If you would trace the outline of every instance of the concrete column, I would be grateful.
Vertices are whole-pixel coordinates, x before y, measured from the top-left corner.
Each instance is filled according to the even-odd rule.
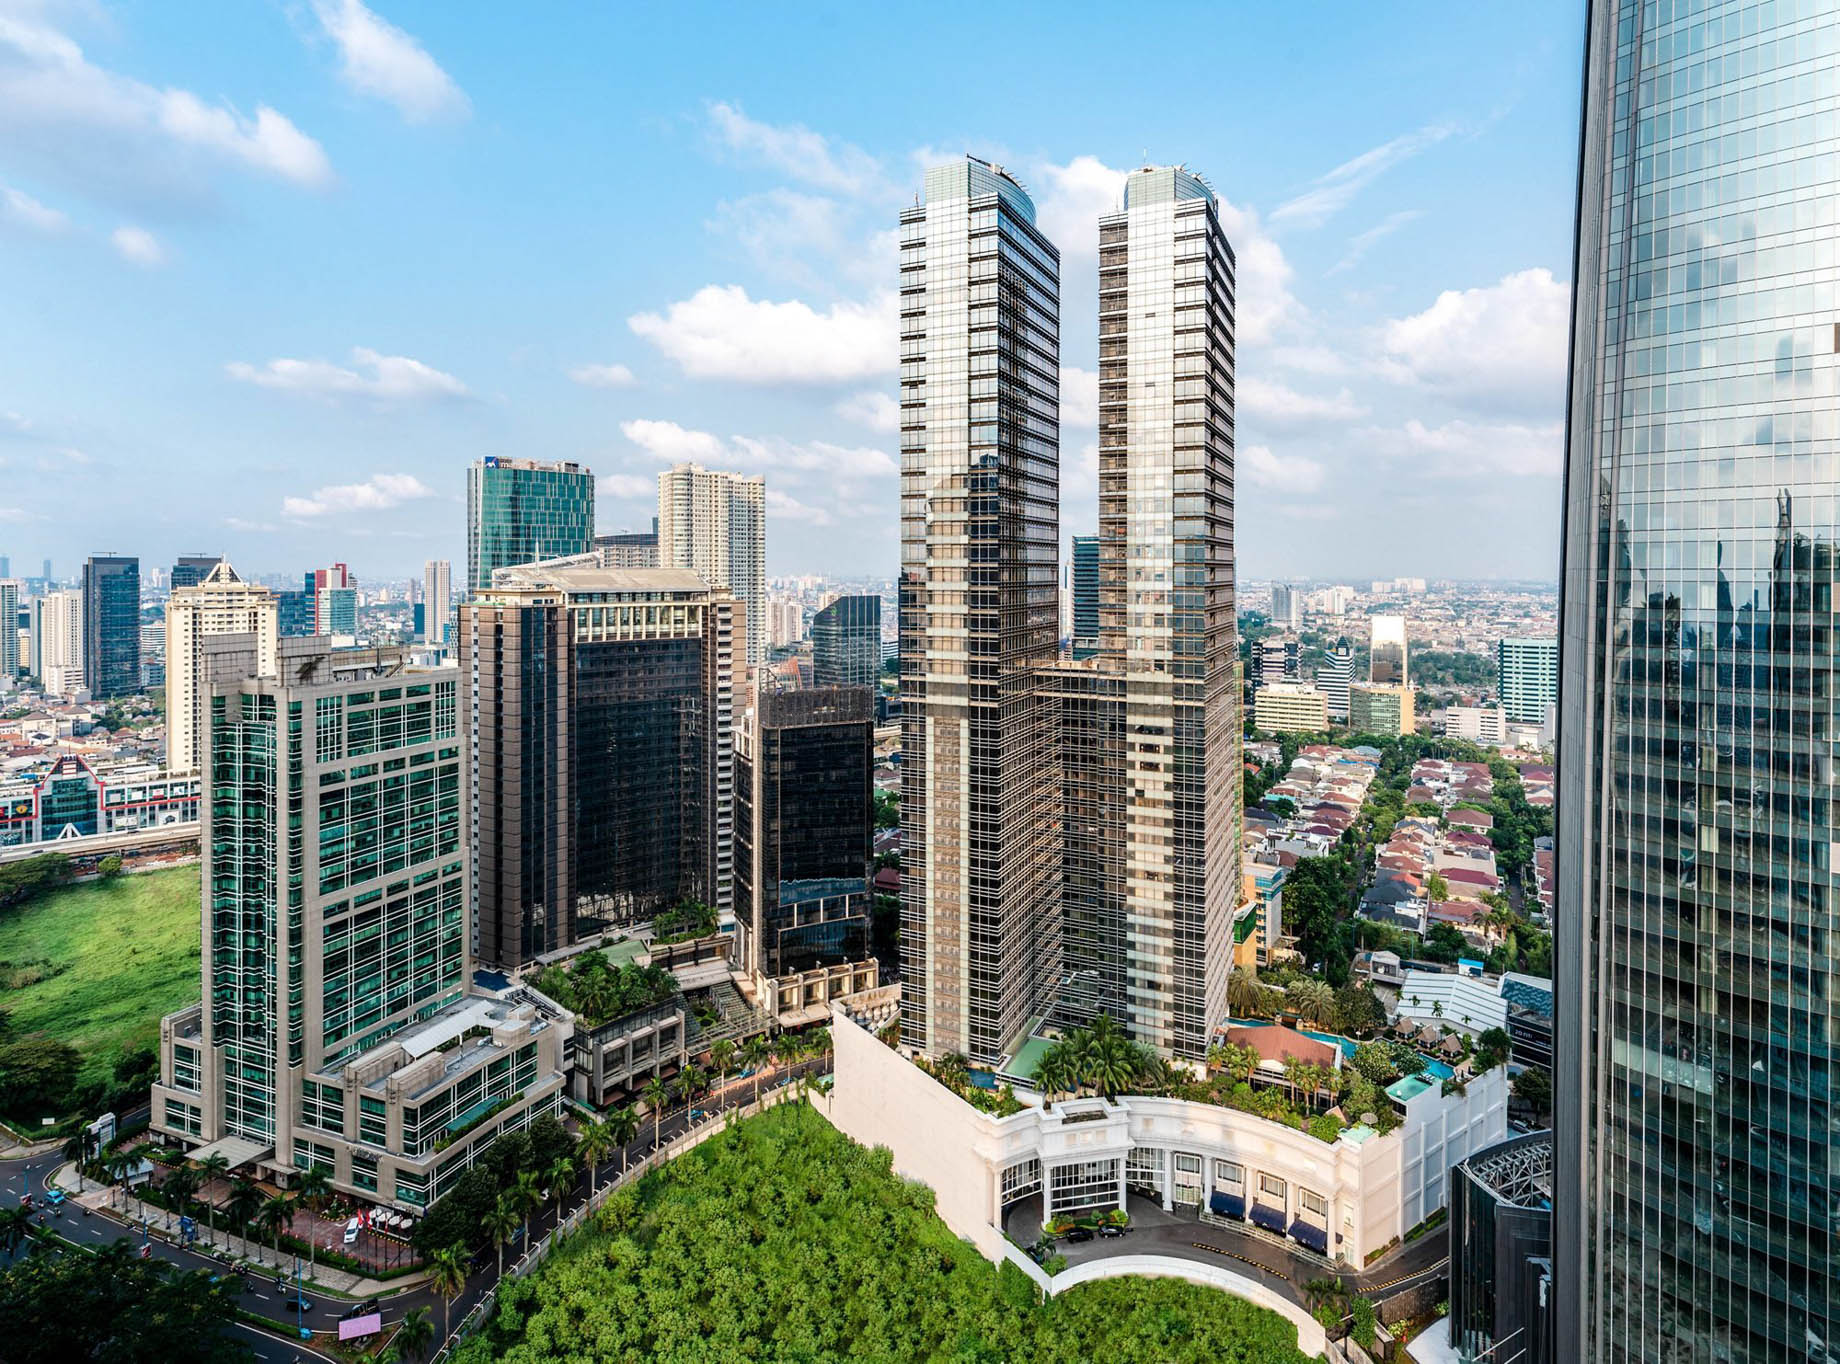
[[[1118,1192],[1118,1206],[1120,1210],[1125,1210],[1128,1205],[1127,1176],[1128,1159],[1128,1153],[1119,1158]]]
[[[1174,1150],[1170,1149],[1163,1152],[1162,1189],[1162,1207],[1165,1212],[1173,1211]]]

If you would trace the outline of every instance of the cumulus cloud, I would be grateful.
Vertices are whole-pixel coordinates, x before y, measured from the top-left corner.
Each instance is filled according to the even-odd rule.
[[[1303,318],[1305,309],[1290,289],[1293,270],[1278,242],[1266,230],[1257,213],[1222,198],[1218,201],[1221,224],[1236,255],[1236,336],[1241,345],[1258,345],[1267,342]]]
[[[639,313],[627,319],[631,330],[678,364],[689,376],[768,384],[837,383],[885,374],[897,367],[898,317],[895,297],[890,291],[864,303],[841,301],[821,313],[799,299],[782,302],[752,299],[742,286],[709,286],[659,312]]]
[[[891,189],[876,158],[849,143],[838,142],[799,124],[774,125],[749,118],[738,104],[717,100],[706,106],[711,133],[717,143],[735,158],[830,192],[855,197],[886,195]]]
[[[285,516],[298,519],[310,519],[336,513],[387,510],[408,501],[424,499],[433,496],[433,491],[412,475],[379,473],[362,483],[324,486],[305,497],[290,496],[284,499],[282,511]]]
[[[835,404],[834,410],[838,416],[878,432],[890,433],[900,429],[900,406],[893,397],[881,390],[866,390],[852,395]]]
[[[797,443],[774,437],[761,438],[737,435],[725,440],[709,432],[688,429],[672,421],[641,419],[621,423],[621,430],[628,440],[663,463],[688,461],[734,469],[745,473],[788,472],[798,479],[825,484],[836,481],[850,482],[892,476],[899,470],[892,456],[876,448],[843,446],[823,441]]]
[[[1386,372],[1396,379],[1427,386],[1456,402],[1484,405],[1554,410],[1563,398],[1571,289],[1543,267],[1512,273],[1491,286],[1443,292],[1425,311],[1385,323],[1382,335]]]
[[[149,232],[136,226],[124,225],[114,230],[110,238],[111,244],[124,259],[134,264],[151,267],[162,264],[166,257],[160,242]]]
[[[1236,453],[1235,476],[1251,485],[1289,494],[1314,493],[1325,483],[1326,472],[1321,462],[1298,455],[1280,456],[1263,444],[1241,447]]]
[[[353,367],[349,368],[325,361],[276,358],[259,367],[245,362],[231,362],[225,370],[233,379],[268,389],[328,399],[358,397],[383,402],[408,402],[467,397],[469,391],[460,380],[410,357],[383,355],[361,346],[352,350]]]
[[[1344,255],[1327,273],[1331,276],[1345,272],[1359,264],[1374,245],[1410,223],[1423,216],[1422,211],[1413,209],[1394,212],[1372,227],[1351,237]]]
[[[1097,253],[1097,218],[1121,209],[1127,171],[1108,166],[1095,156],[1081,155],[1064,164],[1041,163],[1035,172],[1042,189],[1036,198],[1038,226],[1066,257],[1094,257]]]
[[[854,215],[838,199],[781,187],[721,203],[708,227],[733,239],[746,257],[763,268],[816,283],[837,261],[853,252],[847,220]],[[812,265],[812,260],[824,262],[820,268]]]
[[[568,377],[577,384],[597,388],[620,388],[632,386],[636,381],[632,371],[625,365],[616,363],[602,364],[587,363],[573,367],[568,372]]]
[[[321,145],[273,108],[259,103],[251,116],[223,103],[209,103],[187,89],[158,87],[92,64],[75,41],[27,8],[0,15],[0,137],[59,171],[101,182],[146,181],[168,173],[170,161],[191,157],[237,165],[305,186],[321,186],[333,178],[330,164]]]
[[[314,0],[312,10],[323,31],[339,49],[342,81],[359,93],[379,98],[395,106],[405,119],[413,123],[466,116],[471,108],[466,95],[414,37],[384,20],[358,0]]]
[[[624,474],[612,474],[600,477],[597,482],[598,491],[602,494],[616,499],[631,500],[655,498],[658,490],[657,480],[636,475]]]
[[[0,222],[36,233],[49,236],[62,234],[69,228],[69,218],[63,213],[49,207],[24,192],[10,186],[0,185]]]
[[[1340,211],[1365,188],[1389,169],[1451,136],[1458,129],[1452,124],[1437,124],[1394,138],[1343,163],[1317,179],[1307,190],[1280,205],[1271,215],[1273,223],[1308,228],[1319,226]]]
[[[766,506],[770,515],[818,526],[829,526],[835,524],[835,517],[825,509],[802,502],[779,490],[769,487],[765,493]]]
[[[1457,419],[1433,427],[1413,418],[1397,429],[1380,429],[1367,433],[1376,451],[1393,458],[1417,458],[1429,464],[1440,477],[1468,477],[1496,474],[1512,476],[1556,476],[1561,468],[1563,449],[1563,423],[1480,423]]]
[[[712,434],[688,429],[674,422],[662,420],[638,419],[621,422],[621,430],[628,440],[659,460],[669,463],[686,462],[711,463],[721,460],[725,448],[722,441]]]
[[[1063,428],[1096,428],[1098,421],[1098,377],[1096,373],[1076,367],[1062,366],[1059,376],[1060,417]]]
[[[1236,403],[1239,410],[1279,424],[1299,424],[1348,420],[1365,415],[1366,410],[1345,387],[1332,396],[1302,393],[1281,383],[1241,374],[1236,381]]]

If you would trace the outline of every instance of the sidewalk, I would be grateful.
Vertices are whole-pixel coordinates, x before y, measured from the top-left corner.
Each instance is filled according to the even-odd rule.
[[[50,1178],[76,1202],[123,1226],[127,1232],[139,1232],[145,1220],[149,1235],[176,1247],[183,1245],[177,1233],[177,1215],[112,1187],[101,1187],[86,1178],[80,1194],[74,1165],[65,1163]],[[380,1281],[324,1265],[315,1265],[303,1257],[300,1264],[304,1283],[321,1292],[361,1301],[393,1295],[421,1286],[428,1276],[425,1270]],[[250,1242],[219,1227],[213,1235],[207,1222],[200,1222],[190,1249],[201,1256],[227,1263],[243,1263],[257,1276],[272,1276],[276,1269],[274,1247]],[[295,1258],[291,1251],[282,1250],[282,1267],[291,1279]]]

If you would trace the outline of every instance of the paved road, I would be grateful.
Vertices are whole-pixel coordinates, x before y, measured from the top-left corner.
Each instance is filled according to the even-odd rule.
[[[101,1246],[126,1236],[141,1241],[141,1229],[103,1211],[88,1215],[72,1200],[60,1208],[45,1207],[42,1201],[47,1179],[65,1160],[56,1152],[25,1160],[0,1161],[0,1204],[12,1206],[28,1191],[40,1199],[41,1221],[75,1242]],[[701,1118],[753,1102],[755,1091],[751,1080],[732,1082],[723,1092],[665,1112],[654,1143],[654,1125],[648,1117],[634,1141],[592,1172],[584,1169],[560,1209],[564,1218],[581,1206],[589,1194],[591,1177],[604,1184],[628,1165],[671,1143],[690,1128],[693,1111]],[[319,1333],[317,1343],[324,1346],[351,1300],[331,1297],[309,1285],[305,1295],[311,1307],[303,1314],[284,1310],[289,1295],[275,1287],[272,1264],[249,1272],[243,1304],[247,1310],[276,1320],[299,1321]],[[269,1364],[287,1364],[297,1356],[303,1361],[332,1358],[308,1346],[239,1323],[231,1330]],[[443,1300],[424,1284],[383,1296],[386,1333],[417,1307],[428,1307],[438,1334],[443,1323]],[[478,1257],[462,1293],[447,1310],[456,1325],[495,1282],[497,1255],[489,1248]],[[182,1249],[151,1236],[150,1255],[188,1269],[224,1267],[213,1255]],[[823,1074],[829,1062],[816,1060],[768,1073],[762,1094],[806,1074]],[[558,1222],[553,1202],[531,1216],[531,1241],[538,1241]],[[504,1248],[507,1264],[523,1254],[522,1232]]]

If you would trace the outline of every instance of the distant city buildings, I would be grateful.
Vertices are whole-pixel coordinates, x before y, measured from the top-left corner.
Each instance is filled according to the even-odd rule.
[[[137,694],[142,688],[140,649],[140,586],[139,559],[133,556],[103,555],[91,556],[84,564],[82,581],[83,679],[94,698],[107,700]]]
[[[428,644],[441,645],[445,643],[452,613],[451,564],[446,560],[430,560],[424,564],[422,601],[423,615],[422,639]]]
[[[0,690],[8,689],[21,670],[20,637],[18,622],[21,606],[21,583],[0,575]]]
[[[468,543],[467,590],[474,594],[490,586],[498,568],[584,553],[592,549],[595,529],[595,483],[591,471],[576,463],[487,456],[469,466],[467,490]]]
[[[633,569],[656,568],[660,566],[658,518],[653,516],[650,531],[597,534],[593,541],[593,548],[600,553],[603,562],[610,568]]]
[[[1453,705],[1445,709],[1445,732],[1448,736],[1463,738],[1479,744],[1493,746],[1502,744],[1507,740],[1509,719],[1501,706],[1459,706]]]
[[[1322,733],[1328,729],[1330,720],[1327,696],[1316,687],[1293,681],[1275,681],[1263,684],[1254,695],[1254,721],[1257,729],[1266,733],[1300,732],[1305,733]]]
[[[278,616],[274,593],[268,588],[244,581],[226,561],[214,561],[201,580],[174,588],[167,605],[164,633],[166,684],[167,767],[175,775],[202,769],[209,732],[210,680],[205,671],[207,641],[217,636],[248,636],[256,675],[274,676],[278,657]]]
[[[1510,720],[1533,724],[1544,723],[1549,707],[1557,704],[1559,673],[1559,654],[1557,638],[1503,638],[1498,645],[1499,699]]]
[[[345,563],[335,563],[330,568],[306,571],[303,589],[311,604],[311,633],[333,637],[347,641],[355,641],[357,630],[357,594],[354,582]]]
[[[762,478],[705,469],[686,462],[659,473],[658,549],[661,566],[694,571],[711,587],[731,592],[747,610],[749,631],[747,662],[755,666],[765,659],[765,486]]]
[[[1301,643],[1295,636],[1271,635],[1259,640],[1250,646],[1251,680],[1254,687],[1262,687],[1281,682],[1295,682],[1301,680]]]
[[[56,695],[72,695],[84,686],[84,668],[83,592],[72,589],[50,592],[32,603],[32,654],[29,671],[38,678],[46,691]]]
[[[174,591],[201,583],[216,565],[222,561],[221,555],[181,555],[175,562],[170,574],[169,589]]]
[[[1071,537],[1071,598],[1072,608],[1071,631],[1072,647],[1076,657],[1087,655],[1097,650],[1099,630],[1099,591],[1100,569],[1099,540],[1096,535],[1076,535]]]
[[[1349,726],[1357,733],[1384,735],[1402,735],[1412,733],[1415,727],[1414,694],[1408,686],[1355,683],[1350,687]]]
[[[1285,583],[1274,583],[1271,588],[1271,624],[1280,629],[1301,631],[1303,623],[1304,595],[1300,588]]]
[[[1382,614],[1370,617],[1370,649],[1369,682],[1374,684],[1403,686],[1408,683],[1408,670],[1406,624],[1403,616]]]
[[[1350,694],[1354,676],[1354,655],[1352,643],[1345,637],[1339,637],[1326,649],[1316,674],[1316,685],[1325,697],[1330,720],[1345,723],[1349,716]]]
[[[846,595],[837,598],[814,615],[810,632],[813,651],[813,684],[818,687],[876,687],[881,671],[881,598],[871,595]]]
[[[100,766],[76,754],[54,758],[43,771],[0,779],[0,847],[15,847],[192,822],[199,818],[200,780],[196,773],[177,777],[150,765],[135,763]]]

